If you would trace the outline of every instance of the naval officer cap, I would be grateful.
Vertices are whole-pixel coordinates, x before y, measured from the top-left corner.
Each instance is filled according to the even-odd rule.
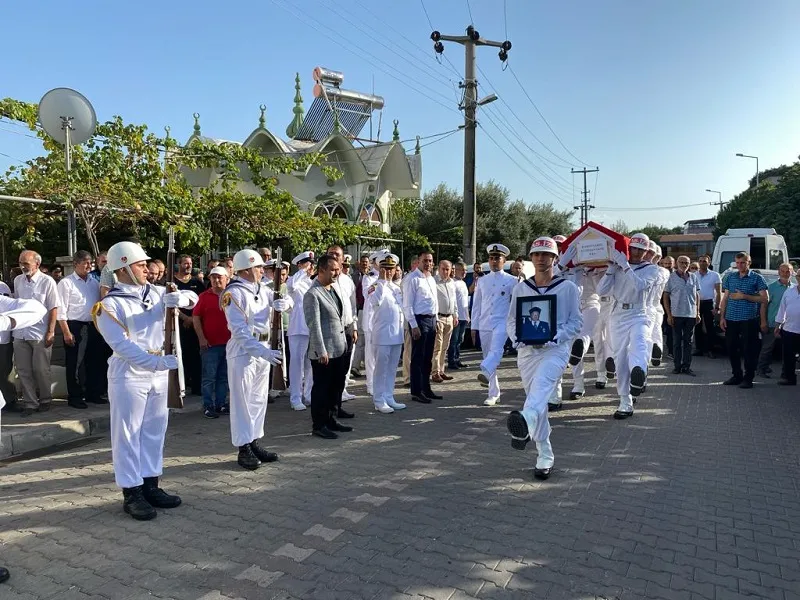
[[[308,251],[300,254],[295,257],[291,261],[293,265],[298,265],[304,262],[309,261],[313,261],[315,257],[314,251]]]
[[[494,243],[496,244],[490,244],[487,248],[487,252],[489,256],[501,256],[506,257],[511,253],[508,247],[502,244]]]
[[[349,254],[345,254],[343,258],[343,264],[346,265],[350,265],[352,260],[352,256]]]
[[[383,257],[389,253],[389,251],[385,249],[381,249],[375,251],[369,256],[370,262],[377,262],[381,261]]]
[[[396,254],[388,253],[381,258],[380,262],[380,266],[384,268],[392,268],[397,266],[399,262],[399,258]]]
[[[542,236],[534,240],[531,244],[529,252],[529,255],[538,252],[551,253],[558,257],[558,250],[556,241],[552,238],[546,236]]]

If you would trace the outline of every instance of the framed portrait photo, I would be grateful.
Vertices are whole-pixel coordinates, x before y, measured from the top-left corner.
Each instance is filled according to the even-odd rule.
[[[557,332],[557,295],[551,294],[546,295],[521,297],[517,298],[516,315],[516,335],[517,341],[530,345],[538,346],[552,340]]]

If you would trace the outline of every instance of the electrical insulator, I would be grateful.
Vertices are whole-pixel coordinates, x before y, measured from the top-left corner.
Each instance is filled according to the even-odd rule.
[[[470,38],[474,41],[476,41],[480,39],[480,35],[478,31],[473,29],[472,33],[468,35],[470,36]]]
[[[436,42],[440,41],[441,37],[441,35],[439,31],[433,31],[431,34],[430,38],[435,42]]]
[[[512,45],[510,41],[507,40],[502,43],[502,49],[506,51],[507,53],[512,47]]]
[[[502,49],[501,49],[498,54],[501,61],[504,62],[508,59],[508,55],[506,51]]]
[[[437,54],[442,54],[444,51],[444,47],[443,43],[439,41],[434,44],[434,49]]]
[[[472,38],[474,31],[475,31],[473,26],[471,25],[469,25],[466,30],[467,36],[471,38]]]

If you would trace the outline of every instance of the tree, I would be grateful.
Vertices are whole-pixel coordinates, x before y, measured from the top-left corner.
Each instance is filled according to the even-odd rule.
[[[661,236],[665,235],[682,233],[683,228],[679,226],[671,227],[666,227],[650,223],[648,223],[644,226],[639,228],[634,231],[628,231],[626,235],[630,236],[638,232],[645,233],[649,238],[659,244]]]

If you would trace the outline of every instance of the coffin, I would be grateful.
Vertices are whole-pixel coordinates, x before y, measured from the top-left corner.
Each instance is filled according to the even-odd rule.
[[[577,244],[577,257],[567,266],[581,265],[599,267],[606,266],[610,259],[610,248],[614,248],[627,255],[629,238],[590,220],[589,222],[569,236],[562,246],[562,252],[573,244]]]

